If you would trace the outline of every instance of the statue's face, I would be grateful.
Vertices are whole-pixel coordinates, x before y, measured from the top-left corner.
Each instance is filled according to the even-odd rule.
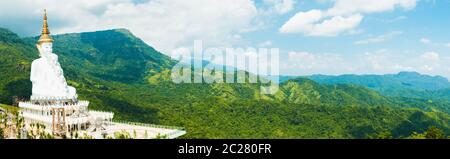
[[[43,43],[42,45],[41,43],[41,48],[44,54],[48,54],[52,53],[52,43]]]

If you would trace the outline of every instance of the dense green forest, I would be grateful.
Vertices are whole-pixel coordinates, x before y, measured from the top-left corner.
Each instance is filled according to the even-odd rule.
[[[69,84],[77,88],[80,98],[91,101],[90,109],[113,111],[117,120],[124,120],[186,127],[188,133],[183,138],[405,138],[420,135],[435,129],[443,132],[445,137],[450,135],[450,108],[448,93],[440,89],[433,90],[433,95],[441,98],[427,98],[428,93],[419,96],[424,98],[386,95],[379,91],[362,84],[358,85],[350,83],[322,83],[303,77],[290,78],[280,84],[280,91],[273,95],[260,95],[259,84],[242,83],[238,84],[174,84],[170,78],[170,70],[177,61],[172,60],[167,56],[157,51],[125,29],[118,29],[95,32],[58,35],[54,37],[54,51],[58,56]],[[31,93],[31,83],[28,79],[32,60],[38,58],[38,53],[34,46],[38,37],[23,39],[5,29],[0,29],[0,103],[11,104],[13,95],[27,99]]]
[[[397,97],[420,98],[432,99],[439,100],[450,100],[449,96],[450,92],[450,82],[445,77],[439,76],[435,76],[423,75],[416,72],[400,72],[396,74],[374,75],[355,75],[351,74],[335,76],[324,75],[320,75],[302,76],[312,80],[321,84],[327,84],[331,85],[336,84],[351,84],[356,85],[363,86],[376,91],[383,95],[388,96]],[[297,78],[299,78],[295,76],[279,76],[281,82]]]

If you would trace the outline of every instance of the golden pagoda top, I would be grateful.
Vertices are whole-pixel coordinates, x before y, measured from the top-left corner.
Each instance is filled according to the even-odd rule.
[[[47,43],[45,42],[52,43],[53,41],[53,39],[51,37],[50,32],[48,28],[47,18],[47,14],[46,10],[44,10],[43,25],[41,36],[39,40],[38,39],[38,44]]]

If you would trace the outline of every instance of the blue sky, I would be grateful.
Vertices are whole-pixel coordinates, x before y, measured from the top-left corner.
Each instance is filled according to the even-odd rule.
[[[53,34],[92,31],[119,28],[126,28],[150,45],[167,54],[178,48],[191,48],[195,40],[203,40],[205,47],[262,47],[281,48],[280,73],[286,75],[331,74],[376,74],[395,73],[401,71],[416,71],[427,74],[450,77],[450,38],[448,30],[450,26],[450,0],[283,0],[193,0],[188,2],[183,0],[109,0],[94,1],[88,0],[71,1],[51,0],[34,1],[18,0],[0,2],[0,27],[5,27],[23,36],[34,36],[39,34],[43,9],[48,8],[50,28]]]
[[[321,52],[354,53],[374,50],[382,48],[389,48],[395,51],[402,51],[411,49],[411,45],[420,45],[419,39],[424,38],[432,39],[437,42],[449,42],[448,28],[450,27],[450,1],[442,0],[434,3],[423,1],[417,3],[417,6],[411,10],[398,9],[391,11],[366,15],[362,22],[354,30],[364,31],[356,35],[345,34],[334,37],[317,37],[305,36],[301,34],[285,34],[278,32],[279,27],[283,25],[287,20],[298,12],[314,9],[324,9],[329,8],[329,3],[323,4],[318,4],[314,1],[310,1],[297,4],[295,10],[278,18],[277,23],[266,29],[256,32],[249,33],[249,37],[258,37],[257,39],[261,41],[265,39],[272,39],[273,44],[283,48],[283,50],[303,50],[315,52]],[[390,33],[391,32],[402,32],[402,34],[391,38],[385,41],[369,45],[353,45],[355,41],[363,40]],[[428,49],[438,49],[435,51],[449,51],[444,47],[434,47],[431,45],[416,46],[417,51],[425,51]]]
[[[332,61],[335,59],[326,57],[342,56],[342,59],[337,62],[331,62],[332,66],[319,69],[300,67],[282,67],[284,73],[293,75],[304,74],[314,74],[318,73],[331,74],[344,74],[348,73],[365,74],[374,74],[395,73],[399,71],[416,71],[428,74],[437,75],[441,75],[449,77],[448,60],[450,48],[449,44],[450,40],[449,32],[450,24],[450,1],[446,0],[434,1],[423,1],[416,1],[415,7],[407,8],[398,5],[393,9],[388,9],[371,13],[365,13],[361,11],[364,17],[362,21],[358,25],[335,36],[311,36],[304,33],[282,33],[279,31],[280,27],[296,14],[300,12],[307,12],[314,9],[321,10],[326,10],[333,7],[334,2],[326,1],[321,3],[317,1],[300,1],[295,4],[295,8],[289,13],[279,16],[274,24],[267,28],[245,34],[245,37],[252,37],[254,41],[271,41],[272,45],[280,48],[285,56],[290,52],[300,52],[301,56],[293,56],[296,57],[311,57],[304,60],[295,59],[300,63],[305,63],[310,66],[313,65],[311,61]],[[378,59],[379,63],[387,68],[373,68],[370,59],[362,60],[360,56],[365,56],[372,55],[371,58]],[[356,69],[343,69],[333,70],[334,66],[341,65],[346,62],[345,67],[353,67]],[[317,66],[324,63],[317,62]],[[289,62],[288,66],[294,62]],[[290,59],[286,57],[283,59]]]

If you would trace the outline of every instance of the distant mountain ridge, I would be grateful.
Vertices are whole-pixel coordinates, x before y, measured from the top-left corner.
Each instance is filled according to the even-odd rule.
[[[379,90],[400,89],[427,90],[436,90],[450,88],[450,82],[445,77],[439,76],[433,76],[425,75],[415,72],[400,72],[397,74],[375,75],[343,75],[337,76],[317,75],[307,76],[311,79],[320,83],[329,84],[355,84],[360,85]]]
[[[433,76],[421,74],[417,72],[404,72],[406,71],[395,74],[375,75],[360,75],[348,74],[335,76],[329,75],[319,75],[321,74],[306,76],[298,76],[301,77],[308,78],[319,83],[324,84],[350,84],[362,86],[375,90],[379,92],[384,95],[393,96],[419,97],[423,95],[428,92],[442,92],[446,90],[450,90],[450,83],[447,78],[440,76]],[[280,83],[299,77],[293,76],[280,76]]]

